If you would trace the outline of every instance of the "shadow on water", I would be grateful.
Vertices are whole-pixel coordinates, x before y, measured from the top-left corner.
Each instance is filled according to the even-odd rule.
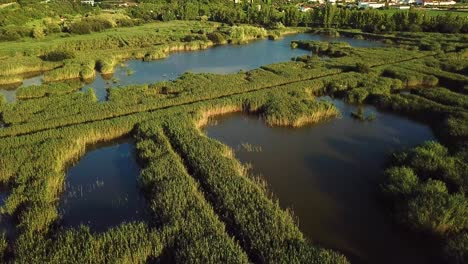
[[[299,221],[300,228],[310,240],[326,247],[336,249],[347,255],[352,263],[438,263],[433,243],[404,230],[395,224],[378,197],[379,185],[382,181],[382,170],[388,155],[394,151],[401,150],[435,138],[429,127],[403,117],[381,111],[369,106],[364,107],[365,112],[374,112],[376,120],[364,122],[351,118],[351,112],[356,111],[356,107],[337,100],[326,97],[322,99],[334,102],[342,113],[342,118],[298,129],[268,127],[258,117],[235,114],[215,118],[216,125],[205,127],[206,135],[221,141],[236,150],[236,156],[241,162],[253,164],[252,173],[263,175],[283,208],[292,208]],[[260,148],[262,152],[253,152],[237,147],[247,142]]]
[[[115,141],[93,145],[87,152],[76,164],[69,168],[66,177],[66,187],[59,208],[61,215],[61,227],[76,227],[81,224],[88,225],[91,230],[100,232],[124,222],[147,220],[149,216],[146,201],[138,186],[137,178],[140,172],[140,168],[137,162],[136,157],[134,140],[126,138]]]
[[[4,234],[9,241],[14,241],[16,238],[18,234],[17,230],[13,216],[6,215],[2,214],[0,214],[0,235]],[[0,207],[4,206],[9,194],[8,193],[3,187],[0,187]]]

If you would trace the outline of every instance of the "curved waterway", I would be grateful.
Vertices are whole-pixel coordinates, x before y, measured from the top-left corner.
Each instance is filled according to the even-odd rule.
[[[104,101],[107,96],[107,88],[111,87],[138,84],[152,83],[165,80],[173,80],[185,72],[226,73],[234,73],[240,70],[249,70],[257,68],[264,65],[287,61],[294,57],[309,54],[309,51],[298,49],[290,49],[290,42],[294,40],[342,41],[348,43],[354,47],[379,47],[384,45],[382,43],[365,40],[360,40],[344,37],[333,38],[320,35],[305,33],[300,34],[288,35],[281,39],[273,41],[264,39],[254,41],[244,45],[222,45],[199,51],[179,52],[171,54],[168,58],[161,60],[146,62],[139,60],[131,60],[126,62],[124,66],[117,66],[114,75],[105,79],[99,74],[94,81],[84,86],[83,90],[94,89],[99,100]],[[6,91],[0,89],[0,93],[5,95],[8,101],[10,102],[15,100],[15,90]],[[23,85],[37,84],[37,77],[32,79]]]
[[[383,181],[382,172],[386,160],[391,153],[435,138],[429,127],[394,114],[382,112],[368,106],[363,109],[368,114],[372,111],[376,117],[374,121],[361,122],[350,117],[351,112],[356,111],[356,107],[326,97],[341,109],[343,117],[311,126],[296,129],[288,128],[268,127],[258,117],[238,113],[217,117],[205,129],[207,135],[228,145],[234,149],[237,158],[243,163],[249,163],[253,166],[252,173],[262,176],[267,182],[283,208],[292,208],[295,216],[299,219],[299,227],[312,242],[343,252],[354,263],[408,263],[415,264],[439,263],[431,246],[422,238],[405,231],[392,222],[392,218],[384,208],[378,197],[379,184]]]
[[[137,181],[140,172],[140,168],[136,161],[135,144],[134,140],[128,139],[122,139],[106,143],[97,144],[88,149],[86,154],[73,166],[67,171],[65,192],[61,201],[59,208],[61,215],[61,226],[66,227],[76,227],[82,224],[89,226],[91,230],[100,232],[124,222],[148,220],[147,204],[139,188]]]

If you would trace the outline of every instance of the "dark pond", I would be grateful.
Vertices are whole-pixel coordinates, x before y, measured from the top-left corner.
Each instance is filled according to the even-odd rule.
[[[73,166],[68,171],[66,177],[66,189],[60,205],[61,219],[61,225],[65,227],[76,227],[82,224],[88,225],[94,231],[103,231],[110,227],[125,222],[144,220],[148,218],[147,205],[136,180],[140,172],[140,168],[136,161],[135,146],[134,141],[130,139],[122,139],[108,143],[96,144]]]
[[[191,52],[181,52],[172,54],[167,59],[148,62],[144,62],[140,60],[133,60],[126,62],[124,66],[118,66],[113,76],[110,80],[106,80],[100,75],[91,83],[86,85],[83,90],[93,88],[99,100],[105,100],[107,96],[107,88],[120,85],[151,83],[164,80],[173,80],[186,71],[197,72],[224,73],[230,73],[257,68],[263,65],[286,61],[290,60],[293,57],[307,54],[310,52],[299,49],[290,49],[290,42],[294,40],[345,41],[356,47],[379,47],[383,45],[382,43],[343,37],[333,38],[319,35],[309,34],[297,34],[287,36],[282,39],[274,41],[266,40],[258,40],[245,45],[226,45],[214,47],[206,50]],[[4,94],[9,102],[15,101],[15,90],[4,90],[0,89],[0,94]],[[37,84],[39,77],[26,80],[23,85]]]
[[[264,177],[283,208],[292,208],[299,221],[300,228],[309,239],[326,247],[337,249],[347,255],[353,263],[438,263],[432,258],[431,247],[424,240],[400,229],[394,224],[378,199],[378,187],[382,180],[381,172],[386,159],[391,152],[419,144],[435,138],[429,127],[396,115],[377,111],[372,107],[365,107],[364,111],[367,116],[372,111],[377,119],[371,122],[361,122],[350,117],[351,112],[356,111],[356,107],[337,100],[332,100],[340,109],[343,114],[342,118],[299,129],[267,127],[258,117],[236,114],[214,118],[214,124],[205,128],[207,135],[221,141],[236,150],[236,156],[241,162],[253,164],[253,174],[260,174]]]

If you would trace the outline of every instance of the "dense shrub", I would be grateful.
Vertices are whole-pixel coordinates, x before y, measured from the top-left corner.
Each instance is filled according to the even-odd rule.
[[[136,20],[123,18],[122,19],[118,19],[116,20],[116,24],[120,27],[132,27],[136,25],[138,23],[134,21]]]
[[[187,35],[181,39],[184,42],[201,41],[207,41],[207,36],[203,35],[195,34],[197,35],[192,34],[191,35]]]
[[[416,175],[411,168],[405,167],[393,167],[385,170],[387,181],[384,187],[384,191],[388,194],[394,196],[395,198],[402,199],[414,192],[419,183],[419,179]]]
[[[81,20],[73,23],[69,26],[68,30],[70,33],[77,34],[89,34],[92,32],[100,32],[106,29],[112,28],[113,26],[112,22],[106,19],[102,18],[85,18]]]
[[[360,62],[358,62],[357,64],[356,62],[355,71],[356,71],[360,73],[369,73],[370,71],[370,66],[368,64]]]
[[[32,31],[28,28],[20,26],[6,26],[8,27],[0,28],[0,41],[15,41],[20,39],[24,37],[29,37],[31,32]]]
[[[296,47],[312,51],[315,55],[325,55],[331,57],[343,57],[349,55],[351,52],[351,47],[348,43],[344,42],[333,42],[311,41],[291,41],[291,48],[296,48]]]
[[[226,44],[227,42],[226,38],[222,33],[218,32],[207,33],[207,38],[215,44],[219,45],[220,44]]]
[[[75,58],[76,54],[71,51],[63,50],[64,51],[56,50],[58,51],[53,51],[41,56],[41,59],[45,61],[62,61],[67,59],[71,59]]]
[[[449,238],[446,245],[444,249],[448,257],[450,262],[456,264],[461,264],[468,263],[468,231],[464,231],[466,232],[461,232],[461,233]]]
[[[62,32],[62,28],[58,25],[54,23],[49,23],[45,24],[45,30],[44,30],[47,35],[54,34],[54,33],[58,33]]]
[[[383,185],[383,191],[392,205],[396,220],[417,231],[428,233],[441,240],[447,257],[454,263],[463,263],[466,259],[468,250],[466,232],[468,228],[468,200],[466,196],[467,190],[468,166],[465,161],[467,153],[463,151],[455,155],[451,155],[445,147],[435,142],[428,142],[411,150],[395,154],[392,163],[393,167],[386,170],[386,181]]]
[[[299,127],[307,124],[311,124],[339,116],[339,111],[333,104],[326,102],[318,101],[304,93],[292,93],[284,93],[272,95],[269,96],[270,99],[260,108],[260,112],[266,123],[271,126],[286,126]]]

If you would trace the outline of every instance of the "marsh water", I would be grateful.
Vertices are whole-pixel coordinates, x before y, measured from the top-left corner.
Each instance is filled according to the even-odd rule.
[[[365,115],[375,113],[376,120],[364,122],[353,119],[350,114],[356,110],[355,106],[346,104],[339,100],[324,98],[331,101],[341,109],[342,119],[336,119],[297,129],[266,126],[257,116],[250,116],[243,114],[234,114],[218,117],[205,130],[208,136],[227,144],[235,150],[236,157],[242,162],[252,164],[252,174],[259,175],[265,179],[283,208],[291,208],[298,219],[300,228],[310,240],[329,248],[337,249],[349,257],[352,263],[439,263],[432,254],[432,247],[421,237],[409,234],[393,223],[391,218],[378,198],[379,185],[382,181],[382,171],[385,161],[392,152],[419,144],[435,137],[429,127],[396,115],[377,111],[374,107],[364,107]]]
[[[84,86],[82,90],[94,89],[98,99],[102,101],[106,100],[107,94],[107,88],[132,84],[143,84],[166,80],[173,80],[185,72],[227,73],[234,73],[240,70],[250,70],[268,64],[287,61],[294,57],[309,54],[309,51],[298,49],[290,49],[291,40],[344,41],[355,47],[379,47],[383,45],[382,43],[343,37],[334,38],[313,34],[305,33],[285,36],[284,38],[275,41],[263,39],[254,41],[244,45],[226,45],[218,46],[201,51],[189,52],[179,52],[171,54],[168,58],[149,62],[144,62],[140,60],[132,60],[128,61],[122,66],[117,66],[113,76],[105,78],[99,74],[91,83]],[[0,94],[4,94],[8,102],[15,101],[15,90],[4,90],[0,89]],[[37,84],[41,77],[36,76],[24,82],[23,85],[28,85]]]
[[[343,118],[297,129],[268,127],[257,117],[235,114],[217,118],[217,125],[206,127],[207,134],[234,148],[240,161],[253,164],[253,173],[263,175],[284,208],[292,208],[302,230],[309,239],[323,246],[336,249],[344,253],[355,263],[433,263],[432,248],[422,238],[414,236],[396,226],[378,199],[378,187],[382,180],[381,172],[386,159],[391,152],[419,144],[434,137],[429,127],[399,116],[378,111],[371,107],[366,107],[365,111],[374,112],[377,118],[372,122],[363,122],[351,118],[349,114],[357,108],[326,97],[333,102],[342,110]],[[65,192],[60,203],[61,223],[63,227],[74,227],[85,224],[95,231],[103,231],[122,222],[145,220],[148,216],[146,203],[138,187],[137,180],[140,170],[135,157],[135,146],[132,140],[127,139],[92,146],[82,158],[67,171]],[[266,64],[286,61],[293,57],[310,53],[303,50],[290,48],[290,41],[303,39],[329,41],[345,41],[356,47],[380,47],[381,43],[347,38],[331,38],[310,34],[289,35],[278,41],[259,40],[246,45],[226,45],[195,52],[183,52],[171,54],[167,59],[150,62],[131,60],[118,68],[110,81],[100,76],[82,89],[94,89],[98,98],[105,101],[108,87],[123,85],[148,83],[165,80],[173,80],[186,71],[197,72],[229,73],[256,68]],[[23,85],[40,84],[40,75],[24,81]],[[15,100],[15,91],[0,90],[11,101]]]
[[[110,227],[118,225],[123,222],[147,220],[148,215],[146,202],[138,186],[137,179],[140,173],[140,168],[136,161],[135,146],[134,140],[128,139],[121,139],[116,141],[94,145],[78,162],[67,171],[66,178],[66,185],[59,209],[61,216],[61,226],[66,227],[76,227],[82,224],[87,225],[94,231],[103,231]]]

